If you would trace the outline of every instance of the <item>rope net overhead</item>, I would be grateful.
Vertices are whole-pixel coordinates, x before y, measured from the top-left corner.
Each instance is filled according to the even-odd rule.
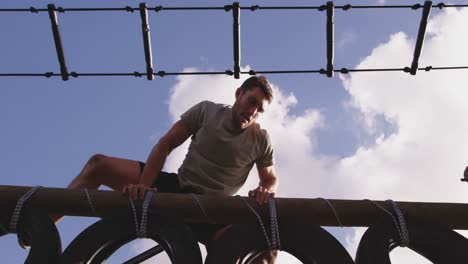
[[[116,8],[69,8],[57,7],[53,4],[48,4],[47,8],[31,8],[4,9],[0,8],[0,12],[27,12],[34,13],[47,12],[50,18],[56,51],[61,73],[50,72],[40,73],[0,73],[0,77],[44,77],[48,78],[61,76],[63,81],[68,80],[70,76],[76,78],[82,76],[94,77],[111,76],[128,76],[141,77],[146,76],[148,80],[152,80],[156,77],[161,77],[175,75],[228,75],[238,79],[245,74],[251,75],[262,74],[305,74],[316,73],[326,75],[330,78],[336,73],[346,74],[354,72],[402,72],[416,75],[418,71],[447,70],[453,70],[468,69],[468,66],[431,66],[419,67],[419,60],[426,33],[426,28],[430,13],[433,8],[443,9],[450,8],[468,7],[468,4],[449,4],[441,3],[435,4],[431,1],[425,1],[424,4],[402,5],[335,5],[333,1],[328,1],[325,5],[315,6],[262,6],[258,5],[242,6],[236,1],[231,5],[213,7],[171,7],[161,6],[149,7],[144,3],[140,3],[138,7],[129,6]],[[241,71],[240,64],[241,57],[240,36],[240,18],[241,10],[257,11],[264,10],[305,10],[305,9],[321,11],[326,14],[326,55],[327,63],[326,67],[320,69],[290,70],[259,70]],[[218,10],[232,13],[233,21],[233,68],[225,71],[174,72],[167,72],[163,70],[155,71],[153,65],[152,49],[148,19],[148,11],[153,11],[157,13],[165,11],[199,11],[201,10]],[[68,71],[59,27],[57,13],[76,12],[97,12],[111,11],[140,12],[143,41],[143,46],[145,57],[146,71],[141,71],[113,73],[80,73],[73,71]],[[396,68],[382,68],[352,69],[344,67],[337,69],[334,64],[334,14],[335,10],[349,11],[355,9],[403,9],[422,10],[421,18],[413,56],[411,66]]]

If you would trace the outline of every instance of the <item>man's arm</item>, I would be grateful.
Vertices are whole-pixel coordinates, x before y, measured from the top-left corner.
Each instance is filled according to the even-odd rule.
[[[178,120],[153,148],[149,155],[144,169],[140,179],[139,183],[135,185],[131,184],[125,186],[123,191],[124,193],[128,192],[131,197],[135,199],[139,196],[142,200],[147,190],[155,190],[151,187],[158,176],[163,167],[167,157],[173,149],[179,146],[189,138],[192,134],[192,133],[182,120]]]
[[[255,189],[249,192],[249,197],[255,197],[256,201],[261,205],[266,203],[270,197],[274,197],[278,183],[278,179],[276,175],[275,169],[273,165],[265,167],[257,167],[258,172],[260,181],[259,186]]]

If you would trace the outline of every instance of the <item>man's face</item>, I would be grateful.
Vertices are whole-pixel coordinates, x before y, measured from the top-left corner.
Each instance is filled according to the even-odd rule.
[[[269,103],[267,97],[260,87],[256,87],[249,90],[245,90],[237,89],[236,94],[236,100],[232,108],[232,115],[235,125],[242,129],[246,128],[255,122],[259,114],[264,112]]]

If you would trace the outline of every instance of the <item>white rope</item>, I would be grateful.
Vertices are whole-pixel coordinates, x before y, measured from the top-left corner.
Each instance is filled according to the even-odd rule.
[[[208,215],[205,209],[198,196],[193,193],[190,193],[191,196],[195,202],[202,212],[205,218],[209,220],[211,223],[215,223],[216,222],[212,220]]]
[[[93,216],[97,216],[97,214],[94,206],[92,202],[92,200],[87,188],[85,188],[84,191],[86,195],[88,203],[90,206],[91,211],[93,215]]]
[[[321,197],[318,199],[321,199],[325,201],[331,210],[332,210],[335,217],[337,221],[337,222],[342,229],[344,227],[337,212],[334,207],[328,199],[322,198]]]
[[[269,210],[270,214],[270,221],[272,232],[271,231],[272,237],[272,248],[270,249],[281,249],[281,244],[280,240],[279,227],[278,223],[276,207],[275,203],[274,198],[271,197],[268,201]]]
[[[269,238],[262,220],[258,213],[256,211],[244,197],[240,196],[239,196],[241,199],[256,217],[260,225],[264,235],[266,241],[269,249],[270,247],[271,249],[272,245]]]
[[[31,189],[27,191],[24,195],[21,196],[17,203],[12,215],[10,225],[10,232],[15,233],[16,233],[17,229],[17,225],[19,220],[22,208],[25,203],[41,186],[36,186]]]
[[[147,237],[147,225],[148,211],[149,205],[151,201],[153,194],[153,192],[149,191],[147,192],[146,193],[145,198],[142,207],[142,217],[140,227],[140,231],[139,236],[140,238],[144,238]]]
[[[259,214],[250,204],[244,197],[239,196],[241,199],[256,217],[264,235],[266,241],[269,249],[272,250],[281,249],[281,245],[277,213],[275,202],[273,198],[268,199],[268,207],[270,215],[271,238],[270,240],[263,222]]]
[[[401,245],[399,246],[406,247],[409,245],[409,233],[403,213],[401,211],[397,205],[393,200],[387,200],[392,206],[393,209],[397,215],[399,223],[401,234]]]
[[[134,203],[131,197],[129,198],[131,204],[133,215],[135,226],[136,234],[138,238],[146,238],[147,236],[147,221],[148,211],[149,205],[153,195],[153,192],[149,191],[147,192],[146,192],[144,200],[142,206],[142,212],[140,225],[138,224],[137,211],[135,207]]]
[[[132,209],[134,220],[136,233],[137,237],[140,233],[138,222],[137,213],[133,200],[130,196],[129,198]]]
[[[377,207],[385,212],[390,216],[393,221],[399,235],[401,238],[401,233],[398,222],[397,221],[391,212],[386,209],[375,202],[371,200],[367,200],[369,201]]]
[[[406,226],[406,224],[404,224],[404,232],[400,226],[400,224],[396,219],[392,213],[386,209],[375,202],[371,200],[366,199],[379,208],[388,214],[392,219],[397,230],[398,234],[400,238],[400,246],[403,247],[407,247],[409,243],[409,235]],[[392,200],[387,200],[387,202],[390,201]],[[403,218],[403,223],[405,223]],[[402,213],[401,216],[402,218]]]

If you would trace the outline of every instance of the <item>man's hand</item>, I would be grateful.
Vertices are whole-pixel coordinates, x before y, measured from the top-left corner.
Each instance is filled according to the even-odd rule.
[[[272,199],[275,195],[275,192],[271,191],[270,192],[267,188],[260,186],[255,189],[248,192],[249,197],[254,197],[259,205],[266,204],[268,200],[271,196]]]
[[[142,200],[143,200],[146,192],[147,191],[157,192],[157,188],[149,187],[143,184],[129,184],[124,187],[122,191],[124,194],[128,194],[133,200],[137,200],[138,198]]]

